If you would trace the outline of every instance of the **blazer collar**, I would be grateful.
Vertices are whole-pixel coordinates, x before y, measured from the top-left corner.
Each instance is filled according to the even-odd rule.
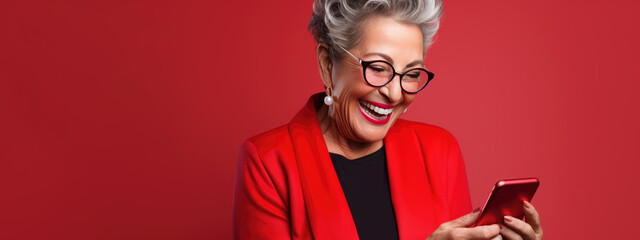
[[[303,109],[299,111],[289,124],[289,131],[300,174],[301,185],[311,228],[316,239],[358,239],[357,231],[346,200],[333,166],[317,118],[316,109],[323,104],[324,93],[318,93],[310,97]],[[430,219],[428,215],[429,197],[426,190],[427,177],[424,169],[423,156],[417,137],[414,132],[402,127],[406,124],[404,120],[398,119],[390,129],[384,140],[386,149],[388,170],[392,200],[397,220],[400,239],[407,239],[426,238],[425,232],[426,222]],[[415,166],[422,166],[422,171]]]

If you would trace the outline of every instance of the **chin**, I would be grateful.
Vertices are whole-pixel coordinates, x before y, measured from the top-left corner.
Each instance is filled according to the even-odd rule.
[[[376,142],[384,139],[392,125],[394,124],[398,117],[394,112],[388,117],[390,118],[388,122],[384,124],[373,124],[360,115],[360,119],[352,125],[357,137],[359,138],[361,142]]]
[[[370,126],[364,125],[365,126],[360,126],[360,128],[358,132],[357,130],[358,136],[362,142],[376,142],[384,139],[388,131],[388,127],[386,125],[377,127]]]

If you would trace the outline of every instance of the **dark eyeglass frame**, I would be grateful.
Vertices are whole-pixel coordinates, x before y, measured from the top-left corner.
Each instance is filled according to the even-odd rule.
[[[363,70],[363,76],[365,80],[370,86],[377,87],[381,87],[386,85],[393,80],[396,75],[400,76],[400,80],[399,78],[401,89],[405,92],[411,94],[417,93],[426,87],[430,81],[434,78],[435,74],[431,72],[425,68],[412,68],[407,70],[403,73],[399,73],[395,71],[393,65],[388,62],[381,60],[365,61],[357,57],[347,50],[340,46],[337,46],[343,50],[355,59],[359,61],[362,66]],[[369,82],[367,79],[366,69],[372,64],[378,62],[384,63],[391,67],[393,73],[388,81],[380,85],[375,85]],[[408,91],[404,88],[402,84],[402,80],[403,76],[414,70],[421,70],[427,73],[428,78],[425,84],[416,91],[412,92]]]

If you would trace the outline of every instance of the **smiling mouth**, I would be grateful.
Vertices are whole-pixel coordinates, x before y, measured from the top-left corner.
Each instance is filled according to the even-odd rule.
[[[387,109],[376,106],[370,103],[363,100],[359,100],[359,103],[363,111],[366,115],[367,116],[373,119],[373,120],[380,121],[384,120],[388,118],[392,112],[393,108],[389,108]],[[379,122],[374,122],[377,123],[381,123]]]

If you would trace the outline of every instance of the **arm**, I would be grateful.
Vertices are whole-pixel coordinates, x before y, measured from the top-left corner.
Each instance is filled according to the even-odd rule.
[[[465,166],[459,145],[456,139],[450,134],[450,139],[447,151],[447,174],[446,181],[448,192],[447,196],[450,208],[450,218],[452,219],[457,218],[470,212],[472,207],[471,202],[467,177]]]
[[[453,136],[449,134],[449,139],[446,152],[446,176],[447,200],[449,207],[450,221],[441,224],[427,239],[432,240],[467,239],[502,239],[500,235],[500,227],[496,224],[470,228],[475,222],[480,214],[480,208],[470,213],[471,209],[471,203],[466,173],[465,166],[458,143]]]
[[[287,207],[278,193],[267,170],[265,168],[259,156],[255,147],[252,143],[247,141],[242,145],[237,165],[234,194],[233,199],[233,229],[234,239],[291,239],[290,232],[289,212]]]
[[[467,227],[475,222],[479,216],[479,208],[478,212],[466,215],[471,209],[471,204],[467,178],[464,163],[459,146],[456,140],[452,137],[448,148],[447,189],[449,189],[448,200],[450,207],[451,218],[459,218],[455,220],[447,223],[449,227],[458,223],[464,222],[457,227]],[[526,218],[525,221],[513,218],[506,218],[504,224],[508,227],[501,227],[498,229],[500,234],[507,239],[526,239],[537,240],[542,239],[543,234],[538,214],[534,207],[526,201],[523,207]],[[491,233],[483,237],[491,237],[496,230],[495,225],[476,227],[471,229],[489,228]],[[462,236],[463,239],[467,239],[464,235],[471,233],[470,229],[464,229],[450,234]]]

